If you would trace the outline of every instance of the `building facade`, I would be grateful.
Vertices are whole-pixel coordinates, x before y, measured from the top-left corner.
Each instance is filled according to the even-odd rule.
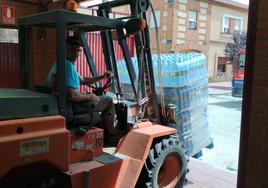
[[[227,80],[231,78],[232,72],[232,64],[226,60],[226,55],[224,52],[225,47],[228,42],[233,42],[232,38],[234,33],[239,32],[247,32],[248,12],[248,6],[238,3],[233,2],[229,0],[212,0],[211,11],[211,30],[209,42],[208,61],[209,65],[208,70],[210,78],[216,80]]]
[[[160,35],[160,39],[161,53],[178,52],[192,50],[197,51],[201,51],[205,53],[205,55],[208,50],[209,46],[208,47],[210,28],[210,21],[211,7],[207,1],[185,0],[172,1],[173,2],[169,3],[171,1],[166,1],[154,0],[153,4],[155,11],[156,19],[158,24]],[[152,13],[150,13],[149,18],[150,22],[149,25],[151,37],[152,51],[156,53],[156,37],[155,26],[153,18]]]
[[[229,42],[232,42],[233,33],[240,31],[246,32],[247,24],[247,13],[248,9],[247,6],[242,4],[233,2],[229,0],[186,0],[168,1],[152,0],[154,8],[160,36],[160,41],[161,53],[175,53],[189,51],[196,51],[204,53],[207,59],[207,67],[210,80],[211,79],[230,79],[231,75],[232,65],[227,63],[224,52],[225,45]],[[152,11],[149,14],[149,25],[151,37],[151,45],[153,54],[157,52],[157,41],[153,16]]]

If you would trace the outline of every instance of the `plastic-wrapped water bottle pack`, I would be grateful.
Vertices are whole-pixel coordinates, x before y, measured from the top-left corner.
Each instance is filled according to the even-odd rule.
[[[171,104],[176,107],[176,123],[171,124],[168,126],[175,128],[178,132],[181,141],[184,145],[186,152],[190,157],[201,151],[203,147],[210,145],[212,141],[208,131],[207,103],[208,99],[208,83],[206,67],[206,61],[205,56],[201,53],[182,53],[178,54],[160,54],[161,62],[161,76],[158,72],[158,55],[152,55],[156,90],[158,100],[160,103],[159,86],[159,78],[162,78],[162,84],[164,92],[164,97],[166,105]],[[125,62],[122,60],[117,62],[119,77],[122,91],[125,95],[126,99],[133,99],[133,93]],[[138,72],[138,63],[136,58],[132,58],[133,65],[137,75]]]

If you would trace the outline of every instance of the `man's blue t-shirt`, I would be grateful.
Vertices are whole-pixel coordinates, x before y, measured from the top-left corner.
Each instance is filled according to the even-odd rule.
[[[65,62],[65,70],[66,68],[65,75],[66,79],[65,80],[66,87],[70,87],[76,89],[77,91],[80,85],[80,81],[78,73],[75,66],[71,61],[67,60]],[[47,81],[48,85],[52,86],[52,78],[53,74],[57,74],[56,64],[54,64],[51,69],[47,77]]]

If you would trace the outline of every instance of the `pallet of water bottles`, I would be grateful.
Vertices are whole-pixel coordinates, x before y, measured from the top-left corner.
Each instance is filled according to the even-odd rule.
[[[205,62],[205,56],[200,53],[183,53],[179,54],[162,54],[159,56],[161,61],[160,60],[161,66],[161,73],[157,70],[159,69],[158,62],[158,55],[152,55],[154,75],[156,87],[159,87],[159,79],[162,78],[162,82],[164,87],[171,87],[176,88],[182,86],[186,86],[204,78],[207,77],[207,74]],[[130,84],[129,74],[128,74],[126,65],[124,59],[117,62],[118,71],[121,83]],[[132,62],[136,75],[138,72],[138,65],[137,58],[132,58]]]
[[[188,85],[181,86],[175,87],[165,87],[165,84],[163,89],[164,91],[165,102],[169,105],[170,103],[175,105],[178,111],[182,111],[188,108],[194,108],[196,105],[207,103],[208,95],[208,85],[207,80],[208,79],[205,78],[198,80]],[[157,88],[156,92],[159,93],[159,91]]]
[[[162,79],[165,103],[175,105],[176,113],[176,123],[171,124],[168,126],[175,128],[178,132],[181,141],[188,156],[193,156],[198,151],[212,143],[212,140],[209,134],[208,129],[207,103],[208,99],[208,87],[207,74],[205,60],[205,56],[200,53],[183,53],[179,54],[162,54],[160,55],[162,71],[161,77],[158,72],[158,55],[152,55],[156,90],[158,101],[160,102],[159,80],[160,76]],[[133,93],[126,67],[125,62],[119,61],[117,64],[120,77],[121,88],[127,99],[133,99]],[[132,58],[134,69],[137,74],[138,71],[137,58]]]
[[[175,128],[180,136],[181,141],[185,146],[186,151],[189,156],[196,154],[193,152],[202,150],[202,148],[206,147],[212,143],[213,141],[210,136],[209,134],[208,127],[207,104],[202,103],[198,106],[193,107],[195,108],[187,108],[186,110],[180,111],[176,111],[176,122],[168,125],[171,126],[169,127]]]
[[[212,145],[213,145],[213,141],[209,134],[207,127],[208,126],[208,122],[206,120],[205,122],[199,123],[204,128],[200,129],[194,128],[187,131],[186,132],[178,133],[179,134],[179,138],[181,142],[184,147],[187,156],[193,156],[199,152],[200,151],[202,151],[202,148]],[[169,126],[176,129],[181,126],[176,124],[170,124]],[[182,125],[182,126],[186,126],[186,125]],[[189,124],[187,125],[188,126],[189,126]]]
[[[195,108],[188,108],[182,111],[179,111],[176,109],[175,119],[176,121],[174,126],[177,125],[177,129],[178,133],[181,133],[186,132],[193,129],[193,128],[197,128],[200,123],[207,121],[207,104],[201,104],[198,106],[193,107]],[[192,127],[192,125],[197,125],[194,127]]]

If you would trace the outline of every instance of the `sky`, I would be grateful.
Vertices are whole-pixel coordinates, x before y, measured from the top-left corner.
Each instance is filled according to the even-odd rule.
[[[90,0],[92,1],[89,0],[85,2],[83,2],[79,5],[84,6],[92,6],[93,5],[102,3],[102,0]]]
[[[90,6],[94,4],[98,4],[102,2],[102,0],[92,0],[90,1],[88,0],[88,2],[81,3],[82,6]],[[247,4],[249,4],[249,0],[232,0],[235,1],[240,2],[241,3],[249,5]]]
[[[244,4],[248,4],[247,5],[249,4],[249,0],[233,0]]]

